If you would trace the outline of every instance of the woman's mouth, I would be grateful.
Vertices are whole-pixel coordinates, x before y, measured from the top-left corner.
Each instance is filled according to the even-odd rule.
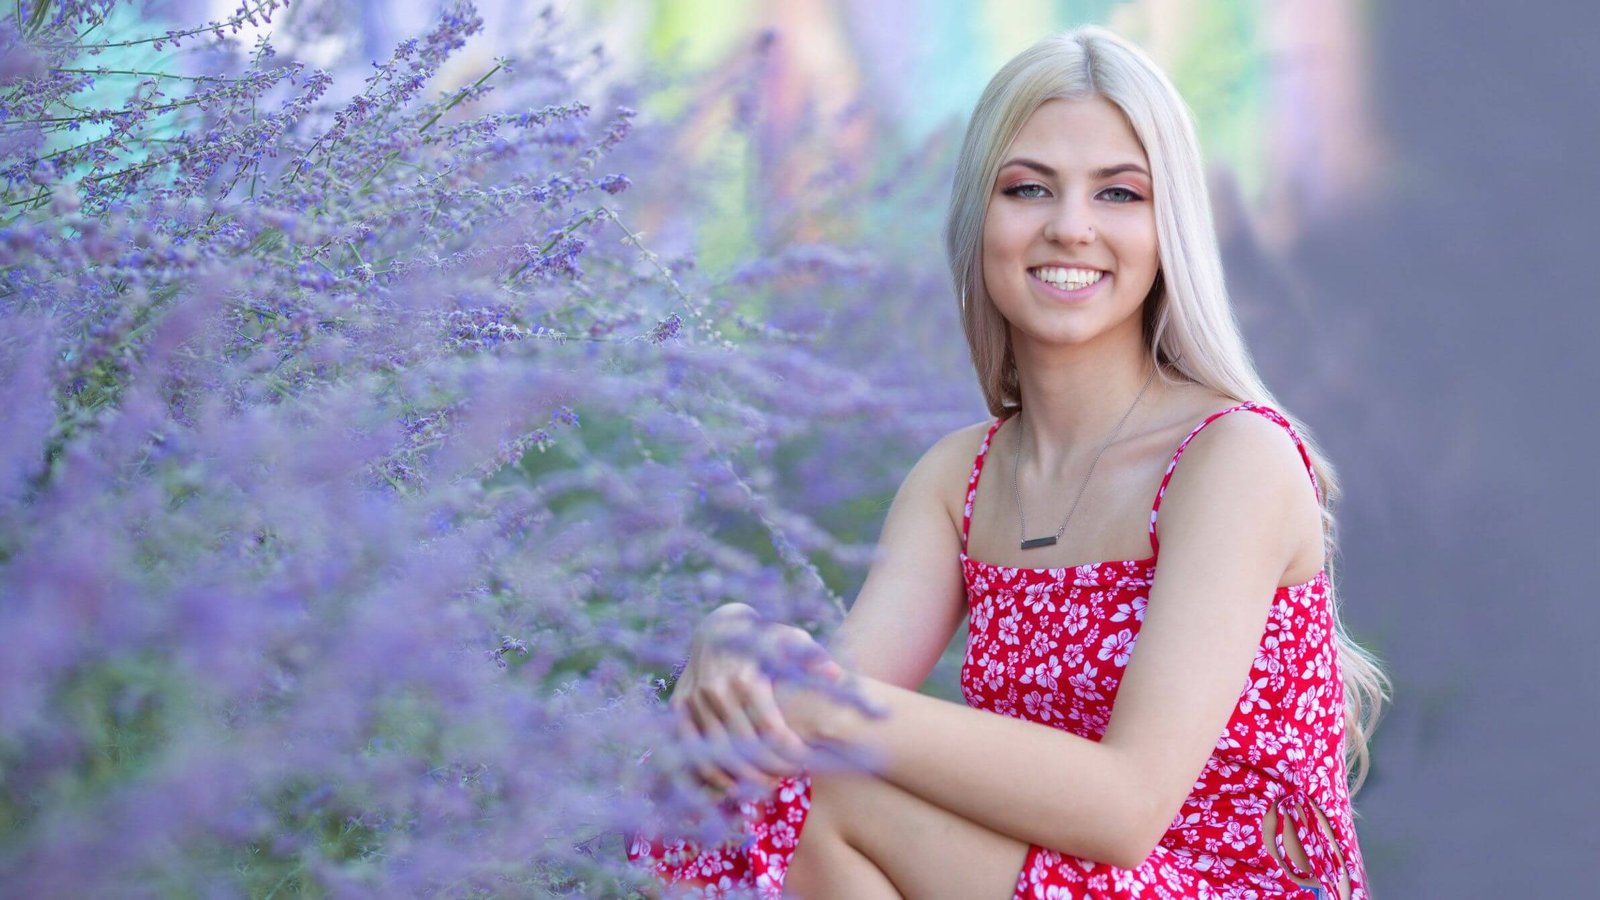
[[[1048,288],[1054,293],[1064,297],[1076,299],[1087,296],[1104,280],[1108,273],[1100,270],[1078,267],[1043,266],[1027,270],[1031,277]]]

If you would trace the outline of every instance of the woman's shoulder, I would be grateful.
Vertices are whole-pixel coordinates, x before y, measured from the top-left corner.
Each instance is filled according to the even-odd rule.
[[[924,454],[918,463],[919,467],[925,466],[940,474],[960,473],[964,484],[995,423],[995,419],[986,419],[956,429],[939,438]]]
[[[978,454],[994,423],[994,419],[986,419],[956,429],[942,436],[927,449],[915,464],[907,476],[902,490],[914,490],[938,497],[950,508],[959,508],[964,505],[965,492]]]
[[[1303,492],[1308,468],[1292,435],[1292,425],[1285,414],[1260,401],[1237,399],[1200,385],[1191,384],[1171,394],[1162,415],[1140,450],[1144,464],[1166,470],[1163,491],[1186,492],[1239,479],[1274,488],[1278,492]]]
[[[1298,452],[1284,452],[1293,447],[1292,426],[1287,416],[1270,405],[1255,400],[1243,401],[1207,390],[1195,392],[1187,405],[1187,413],[1178,419],[1186,440],[1192,444],[1191,451],[1199,452],[1202,447],[1214,447],[1214,452],[1247,466],[1257,464],[1265,458],[1298,461]]]
[[[1209,387],[1191,382],[1170,389],[1152,418],[1156,421],[1147,434],[1158,444],[1165,444],[1169,455],[1184,442],[1232,445],[1242,442],[1257,449],[1284,442],[1285,431],[1280,422],[1288,422],[1282,413],[1259,401],[1241,400]],[[1253,408],[1257,412],[1245,412],[1246,408]]]
[[[1308,472],[1308,464],[1290,433],[1287,416],[1261,403],[1223,400],[1208,411],[1197,415],[1168,465],[1169,470],[1160,493],[1160,539],[1165,547],[1171,528],[1194,527],[1211,532],[1223,521],[1274,521],[1294,556],[1286,565],[1296,572],[1321,568],[1322,524],[1319,498]]]

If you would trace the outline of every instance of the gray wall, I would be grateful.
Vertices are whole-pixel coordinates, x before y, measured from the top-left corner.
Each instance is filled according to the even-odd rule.
[[[1594,225],[1600,188],[1600,9],[1586,4],[1393,4],[1374,4],[1374,80],[1382,124],[1394,146],[1387,179],[1366,211],[1319,224],[1300,241],[1283,280],[1261,265],[1246,234],[1229,241],[1230,272],[1265,374],[1291,408],[1311,422],[1344,476],[1342,585],[1350,624],[1385,653],[1398,697],[1378,736],[1374,776],[1358,798],[1362,841],[1378,898],[1600,896],[1593,869],[1600,860],[1600,668],[1590,647],[1600,628],[1595,391],[1600,379],[1593,349],[1600,332],[1600,230]],[[1273,294],[1301,300],[1264,313]]]

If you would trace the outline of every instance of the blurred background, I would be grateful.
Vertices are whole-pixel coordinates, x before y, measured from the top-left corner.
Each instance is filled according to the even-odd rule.
[[[1320,438],[1344,478],[1340,525],[1344,614],[1353,631],[1387,662],[1396,696],[1376,739],[1372,777],[1357,798],[1361,837],[1377,897],[1581,896],[1593,890],[1587,870],[1600,849],[1600,779],[1592,762],[1600,729],[1600,667],[1590,647],[1600,626],[1594,391],[1600,380],[1591,346],[1600,333],[1591,220],[1600,176],[1591,158],[1600,127],[1600,64],[1592,53],[1600,16],[1579,3],[1512,6],[1291,0],[1013,2],[593,0],[555,5],[595,36],[598,82],[637,80],[657,88],[642,103],[645,116],[699,115],[693,139],[671,149],[715,174],[697,188],[720,212],[691,233],[658,235],[709,268],[750,255],[767,228],[847,245],[852,233],[898,231],[893,246],[926,261],[922,296],[861,296],[856,314],[900,353],[932,365],[936,411],[956,422],[982,418],[953,313],[937,235],[954,143],[985,80],[1006,59],[1045,33],[1087,22],[1106,23],[1139,42],[1170,72],[1197,114],[1237,308],[1266,380]],[[351,47],[327,49],[373,59],[428,23],[437,5],[346,1],[305,6],[348,18]],[[463,72],[514,46],[538,8],[484,1],[488,31],[463,55]],[[884,202],[837,205],[837,185],[875,184]],[[836,526],[871,536],[882,506],[867,505]],[[644,222],[670,222],[670,208],[638,210]]]

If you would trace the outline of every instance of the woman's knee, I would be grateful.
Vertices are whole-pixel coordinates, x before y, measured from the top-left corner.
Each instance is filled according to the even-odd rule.
[[[785,895],[802,899],[850,897],[875,898],[896,898],[900,896],[888,878],[874,862],[847,841],[840,827],[843,821],[837,809],[825,804],[819,806],[817,795],[813,793],[812,804],[785,877]]]
[[[832,838],[848,843],[855,843],[859,836],[851,829],[851,823],[859,820],[862,815],[870,815],[873,796],[882,789],[883,783],[875,776],[865,773],[841,771],[815,773],[811,775],[811,804],[805,828],[809,832],[814,818],[821,831],[826,831]]]

